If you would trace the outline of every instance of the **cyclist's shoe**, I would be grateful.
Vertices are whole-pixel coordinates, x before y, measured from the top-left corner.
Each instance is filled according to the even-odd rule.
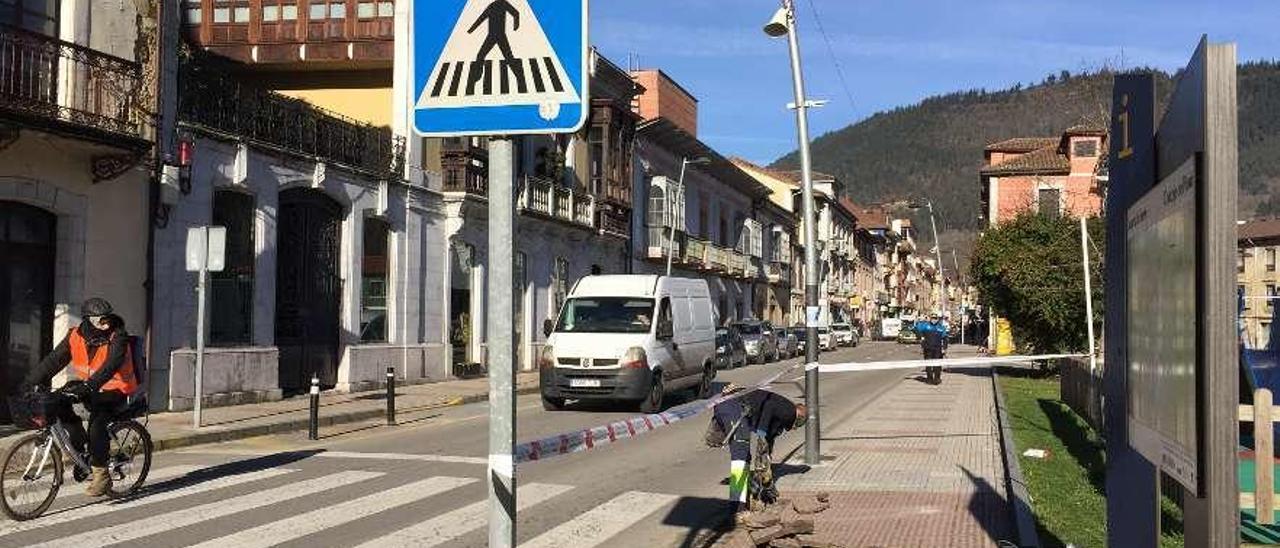
[[[95,467],[92,468],[92,480],[86,490],[87,495],[93,497],[99,497],[108,494],[112,485],[112,481],[110,476],[109,471],[106,467]]]
[[[75,482],[79,483],[83,482],[90,477],[90,472],[80,468],[79,466],[72,466],[72,475]]]

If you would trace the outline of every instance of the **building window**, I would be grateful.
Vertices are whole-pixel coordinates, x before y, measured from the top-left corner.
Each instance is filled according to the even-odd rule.
[[[346,4],[340,1],[329,3],[329,18],[334,19],[342,19],[346,17]]]
[[[201,0],[183,0],[184,16],[184,20],[187,25],[199,25],[202,21],[202,13]],[[0,0],[0,6],[4,5],[5,0]]]
[[[553,265],[551,288],[552,295],[551,310],[552,315],[558,316],[561,307],[567,297],[567,282],[568,260],[564,258],[555,258]]]
[[[231,15],[230,8],[224,7],[215,7],[213,11],[213,23],[229,23],[231,20]]]
[[[725,247],[729,247],[729,224],[725,213],[722,210],[719,222],[719,241],[721,246]]]
[[[1277,264],[1277,252],[1276,248],[1269,248],[1265,250],[1266,256],[1266,272],[1275,272]]]
[[[604,143],[605,129],[597,125],[590,128],[588,139],[589,147],[591,187],[593,193],[599,194],[603,192],[604,165],[606,160],[605,155],[605,141]]]
[[[265,22],[274,22],[279,20],[279,6],[273,5],[264,5],[262,8],[262,20]]]
[[[210,295],[208,301],[210,308],[210,343],[216,345],[248,344],[252,342],[252,322],[254,303],[255,223],[255,203],[252,195],[226,190],[215,192],[214,197],[212,221],[213,225],[226,227],[227,234],[224,271],[210,273]]]
[[[378,4],[378,17],[394,17],[394,1],[380,1]]]
[[[250,8],[246,6],[239,6],[234,8],[233,15],[234,13],[234,22],[239,23],[248,23],[250,20]]]
[[[1061,189],[1046,188],[1038,190],[1038,209],[1040,214],[1055,219],[1061,216]]]
[[[58,18],[59,14],[59,0],[0,0],[0,25],[9,25],[56,38],[59,32]]]
[[[699,205],[699,213],[698,224],[700,237],[705,240],[711,241],[710,227],[708,221],[708,203],[705,195],[699,195],[700,202]]]
[[[309,6],[309,19],[314,20],[319,20],[327,18],[328,9],[327,5],[321,1],[313,1]]]
[[[1078,140],[1073,143],[1073,157],[1090,158],[1098,156],[1098,142],[1093,139],[1084,139],[1082,140]]]
[[[357,6],[357,17],[363,19],[373,18],[376,17],[376,5],[372,2],[360,2]]]
[[[293,21],[297,19],[298,13],[298,8],[296,3],[287,3],[282,5],[281,6],[281,19],[287,21]]]
[[[389,238],[390,234],[389,224],[385,221],[377,218],[365,218],[363,226],[363,249],[361,282],[360,335],[361,342],[388,342],[388,335]]]

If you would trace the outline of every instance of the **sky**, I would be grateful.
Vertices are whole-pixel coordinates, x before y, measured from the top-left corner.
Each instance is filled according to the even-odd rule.
[[[1186,64],[1202,33],[1214,42],[1237,42],[1239,60],[1280,59],[1280,1],[1274,0],[812,0],[796,0],[807,97],[831,101],[825,107],[809,111],[812,138],[847,126],[880,111],[909,105],[936,94],[979,88],[993,90],[1039,82],[1050,74],[1116,67],[1152,66],[1172,71]],[[622,67],[661,68],[699,99],[699,137],[722,153],[766,164],[796,148],[795,117],[785,106],[793,101],[786,39],[771,39],[760,30],[780,4],[775,0],[598,0],[591,2],[591,40],[603,54]]]

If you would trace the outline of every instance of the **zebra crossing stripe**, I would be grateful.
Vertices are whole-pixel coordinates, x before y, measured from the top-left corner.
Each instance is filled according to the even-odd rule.
[[[513,82],[518,94],[528,94],[530,82],[537,93],[544,93],[549,89],[560,94],[567,90],[550,56],[526,59],[444,62],[430,89],[429,96],[433,98],[484,95],[510,95]]]
[[[587,548],[597,546],[630,527],[643,518],[678,499],[676,495],[629,491],[618,496],[560,525],[525,543],[521,544],[521,548],[561,548],[568,546]]]
[[[359,471],[346,471],[218,501],[187,508],[101,528],[35,545],[31,548],[83,548],[89,546],[104,546],[133,540],[216,519],[301,498],[379,477],[382,473]]]
[[[428,548],[449,543],[466,534],[479,529],[484,526],[488,510],[488,501],[481,501],[451,511],[415,525],[362,544],[357,548]],[[520,485],[516,508],[519,512],[571,490],[573,486],[552,484],[536,484]]]
[[[149,471],[147,478],[146,485],[151,485],[184,475],[200,469],[202,467],[190,465],[177,465]],[[76,484],[65,483],[59,491],[56,498],[59,501],[81,495],[84,499],[82,490],[75,488]],[[11,521],[7,516],[0,515],[0,524]]]
[[[219,548],[229,546],[240,548],[267,547],[290,541],[317,532],[437,495],[479,481],[473,478],[439,476],[430,478],[295,516],[244,530],[199,544],[194,548]]]
[[[0,524],[0,538],[9,535],[89,518],[117,511],[147,506],[170,500],[204,493],[220,489],[285,475],[296,470],[276,468],[219,477],[187,486],[148,494],[144,492],[138,498],[128,499],[118,502],[105,502],[78,507],[46,515],[35,520]]]

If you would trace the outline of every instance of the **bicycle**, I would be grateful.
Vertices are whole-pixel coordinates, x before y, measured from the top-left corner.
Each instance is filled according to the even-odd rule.
[[[78,399],[64,390],[52,392],[35,392],[10,399],[11,414],[16,427],[36,430],[22,437],[7,449],[0,464],[0,510],[16,522],[38,518],[52,505],[63,482],[65,461],[70,460],[74,482],[80,483],[91,477],[87,454],[74,449],[67,430],[55,413],[47,413],[60,399],[78,403]],[[147,406],[144,399],[128,401],[108,426],[110,448],[108,468],[113,481],[108,497],[115,498],[132,495],[141,488],[150,469],[153,449],[152,439],[144,424],[134,419],[141,415],[146,423]]]

